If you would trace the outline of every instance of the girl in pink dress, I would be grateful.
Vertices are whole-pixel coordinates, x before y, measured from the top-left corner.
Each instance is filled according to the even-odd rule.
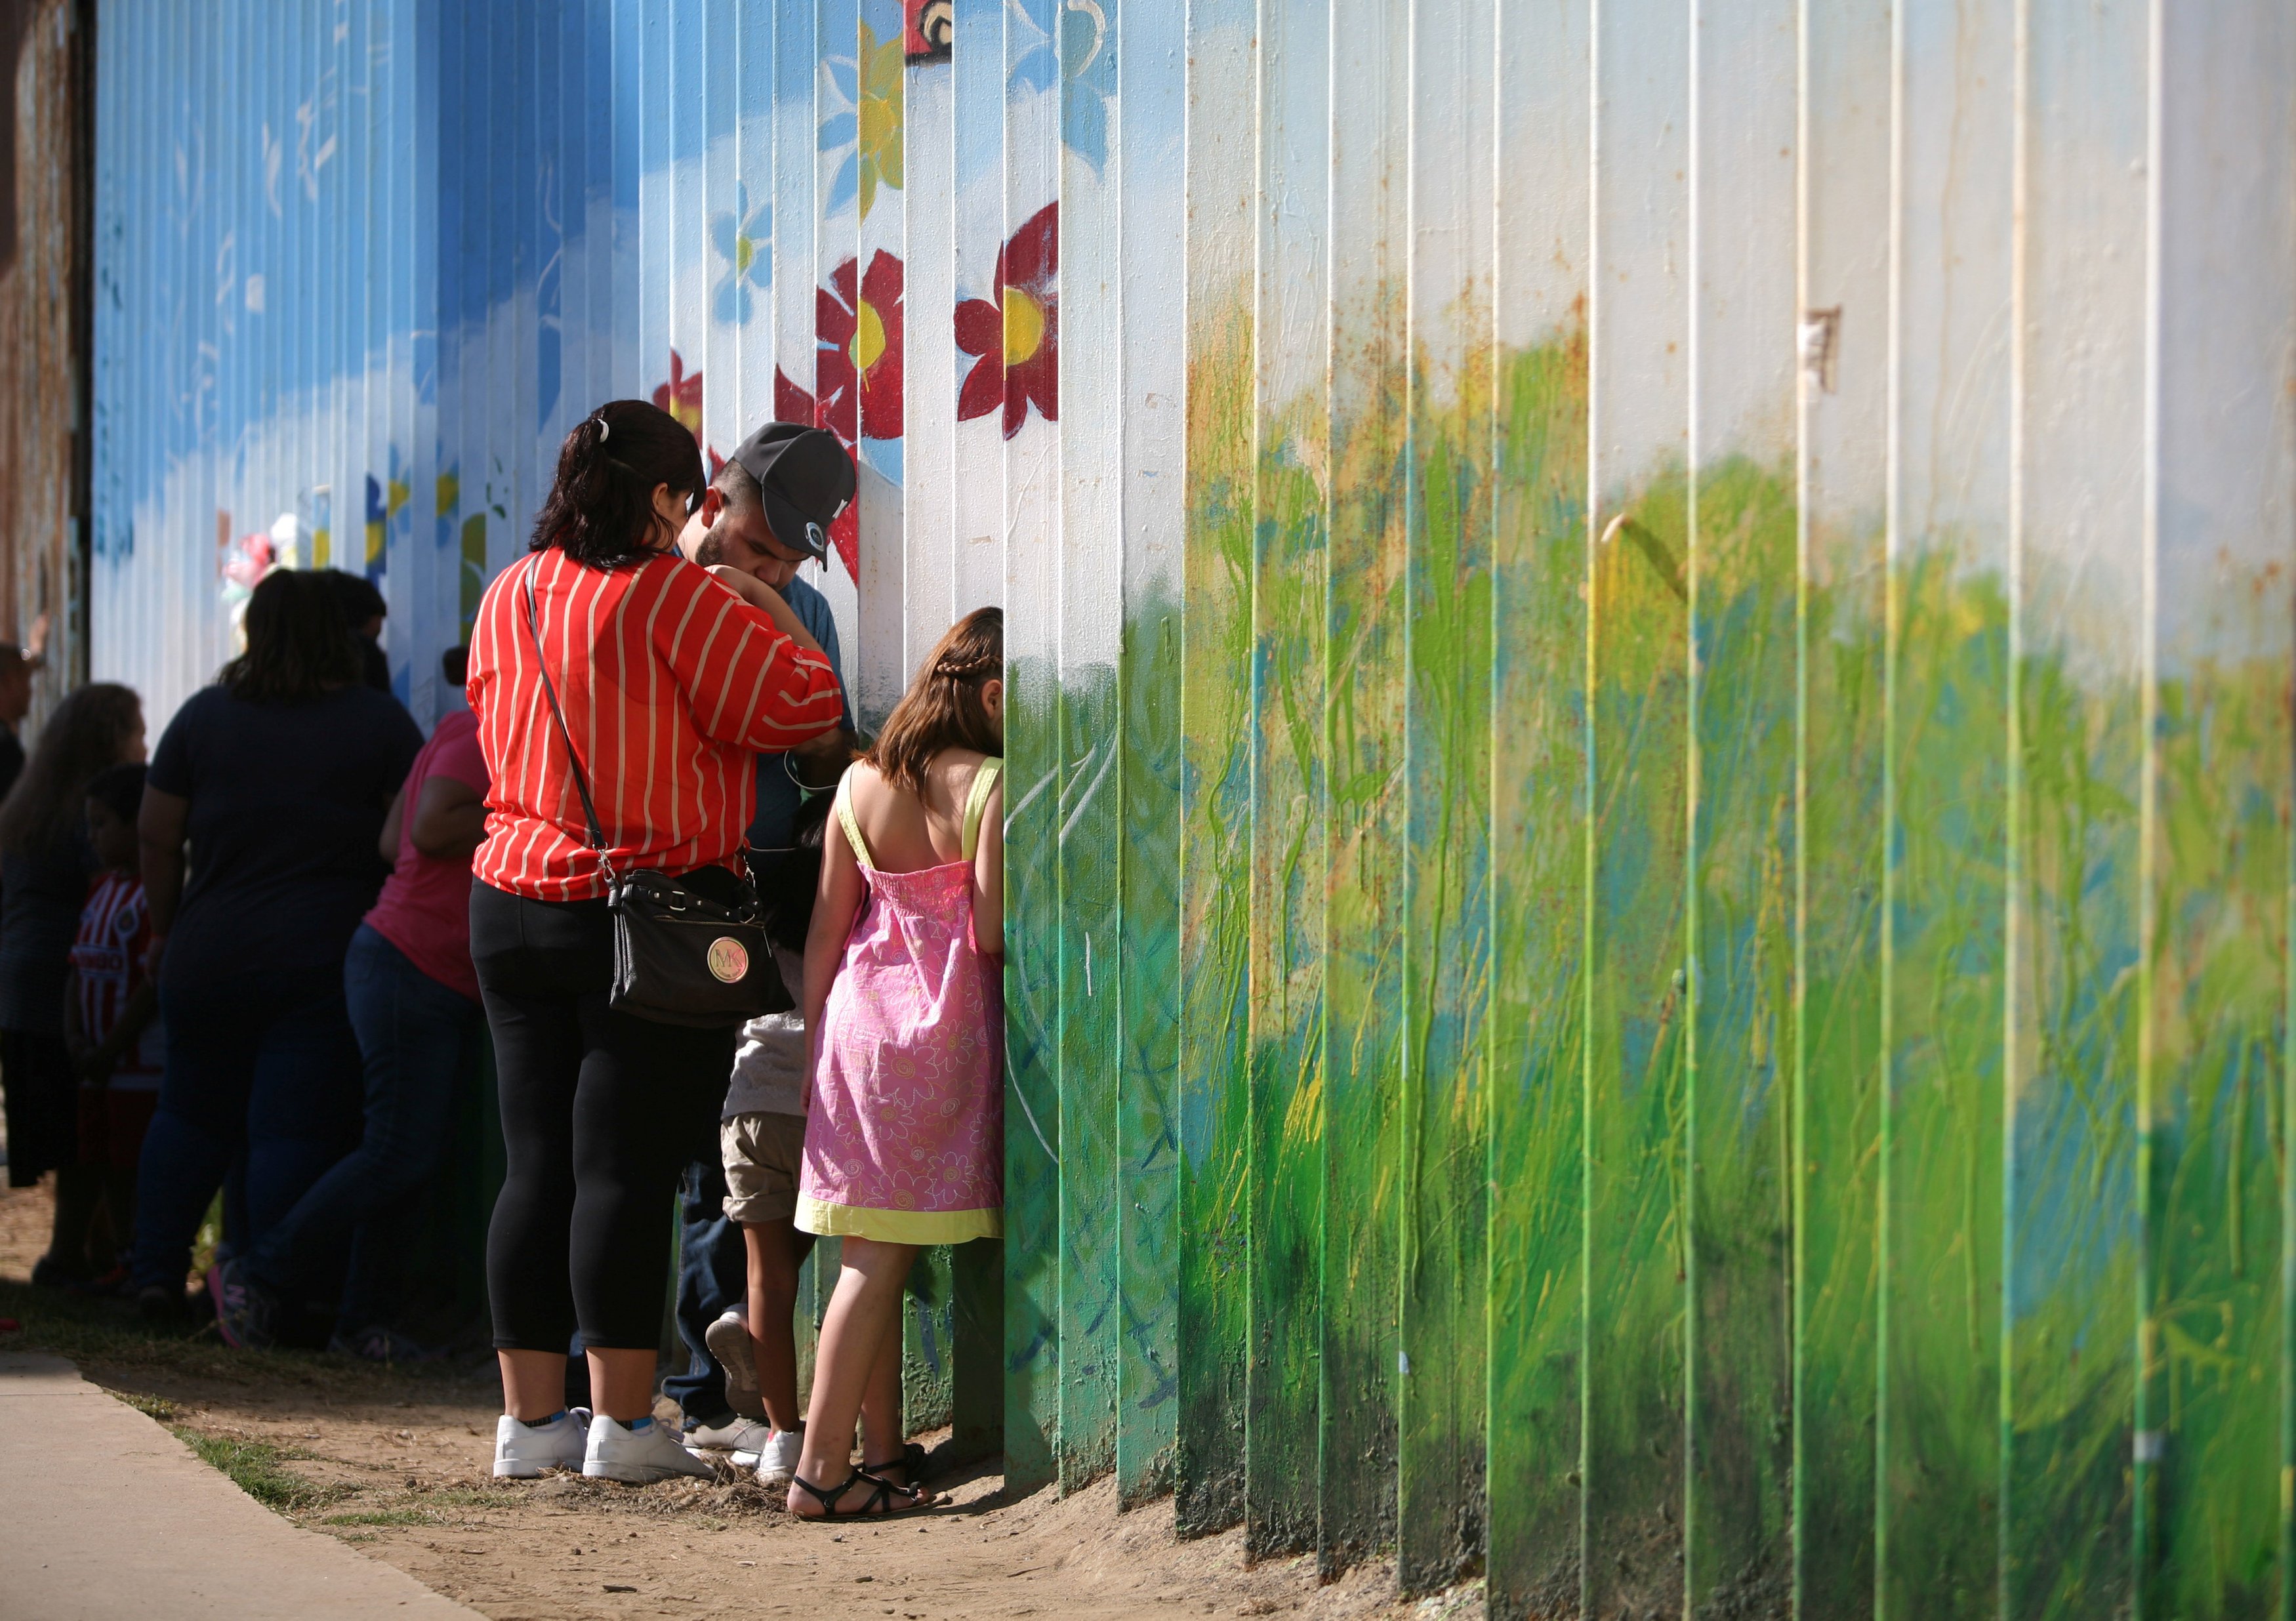
[[[901,1296],[916,1248],[1002,1234],[1002,613],[993,607],[972,612],[941,638],[870,751],[840,783],[806,954],[804,1003],[813,1044],[797,1225],[802,1232],[842,1237],[840,1269],[819,1336],[809,1412],[788,1508],[801,1518],[835,1518],[906,1511],[935,1501],[917,1486],[900,1428]],[[864,1464],[849,1469],[857,1412],[864,1422]]]

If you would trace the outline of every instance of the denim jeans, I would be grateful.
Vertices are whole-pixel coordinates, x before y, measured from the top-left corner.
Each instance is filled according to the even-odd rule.
[[[258,1241],[357,1140],[360,1059],[345,1005],[341,964],[329,963],[270,968],[190,986],[162,984],[160,999],[166,1031],[166,1071],[139,1165],[133,1277],[137,1286],[181,1286],[199,1224],[237,1158],[244,1168],[243,1215],[231,1236],[241,1250]]]
[[[688,1428],[711,1421],[730,1410],[722,1370],[707,1349],[703,1337],[709,1325],[747,1295],[747,1249],[740,1226],[725,1216],[722,1204],[727,1190],[721,1163],[713,1157],[691,1163],[682,1175],[679,1187],[681,1230],[676,1316],[679,1337],[689,1353],[688,1371],[664,1377],[661,1392],[679,1405]]]
[[[343,970],[344,994],[363,1061],[365,1090],[364,1132],[357,1148],[336,1163],[245,1254],[250,1280],[284,1298],[322,1288],[348,1250],[352,1261],[337,1321],[346,1333],[394,1323],[401,1296],[402,1264],[420,1194],[441,1164],[450,1134],[455,1092],[465,1050],[483,1020],[480,1005],[422,972],[381,934],[362,923],[351,942]]]

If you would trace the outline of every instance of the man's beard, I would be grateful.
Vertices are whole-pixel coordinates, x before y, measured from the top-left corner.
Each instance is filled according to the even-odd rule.
[[[724,549],[721,540],[712,532],[706,531],[697,548],[694,561],[698,565],[707,568],[720,566],[724,561]]]

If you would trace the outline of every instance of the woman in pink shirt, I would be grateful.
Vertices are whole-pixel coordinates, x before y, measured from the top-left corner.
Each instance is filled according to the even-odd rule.
[[[282,1306],[297,1303],[336,1272],[347,1244],[352,1256],[331,1349],[377,1360],[402,1360],[422,1354],[393,1328],[402,1290],[407,1227],[416,1199],[438,1167],[447,1137],[456,1077],[484,1026],[469,945],[470,864],[483,831],[488,776],[471,711],[458,708],[443,716],[416,758],[386,821],[379,852],[394,864],[379,896],[351,941],[345,966],[347,1001],[365,1069],[365,1126],[360,1146],[329,1170],[248,1252],[218,1267],[213,1290],[225,1339],[243,1347],[268,1345],[277,1336]],[[465,650],[458,646],[442,660],[448,692],[463,689]]]

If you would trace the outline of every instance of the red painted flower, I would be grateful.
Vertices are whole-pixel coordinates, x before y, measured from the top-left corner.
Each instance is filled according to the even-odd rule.
[[[961,300],[955,313],[955,337],[961,351],[978,357],[962,384],[958,409],[960,421],[988,415],[1003,400],[1004,437],[1011,438],[1023,423],[1031,402],[1047,422],[1058,421],[1057,202],[1046,206],[1021,226],[1001,250],[996,270],[997,304],[978,299]]]
[[[775,377],[776,421],[810,423],[826,427],[813,397],[776,365]],[[857,585],[858,569],[857,503],[849,503],[843,512],[832,523],[829,532],[831,541],[846,567],[849,575]],[[849,454],[853,447],[849,439],[844,442]]]
[[[652,397],[652,403],[688,428],[699,444],[701,435],[703,381],[701,372],[685,373],[680,354],[673,348],[670,352],[669,381],[657,387]]]
[[[873,438],[898,438],[903,432],[903,266],[900,260],[880,249],[856,289],[857,260],[848,260],[833,273],[829,285],[817,290],[816,377],[821,421],[850,447],[858,434]]]

